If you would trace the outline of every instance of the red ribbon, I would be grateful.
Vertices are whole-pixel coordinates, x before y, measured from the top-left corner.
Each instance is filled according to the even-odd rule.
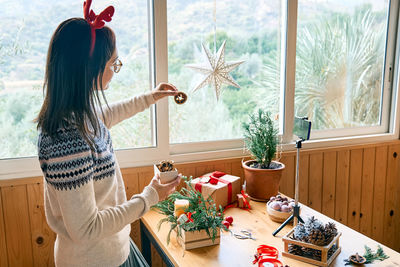
[[[194,211],[194,213],[189,212],[187,213],[188,221],[187,219],[186,223],[189,222],[194,222],[192,218],[191,219],[192,214],[196,213]]]
[[[242,209],[246,209],[247,210],[251,209],[251,207],[249,201],[247,199],[249,196],[243,191],[245,190],[241,190],[241,194],[243,197],[244,208],[243,206]]]
[[[227,174],[224,173],[219,171],[214,171],[211,175],[209,180],[207,183],[209,183],[213,185],[217,185],[219,181],[220,182],[227,184],[228,188],[228,204],[232,202],[232,183],[229,181],[219,178]],[[195,184],[195,190],[201,192],[202,192],[202,185],[206,183],[204,182],[202,182],[200,181]]]
[[[258,267],[264,267],[263,263],[267,262],[268,263],[272,263],[275,267],[279,267],[283,266],[282,262],[277,259],[279,255],[279,254],[278,250],[274,247],[266,245],[259,245],[257,249],[257,253],[254,255],[255,259],[252,264],[256,264],[258,262]]]

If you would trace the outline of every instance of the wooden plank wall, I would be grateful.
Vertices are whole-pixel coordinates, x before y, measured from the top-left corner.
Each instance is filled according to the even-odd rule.
[[[324,149],[302,150],[300,160],[300,173],[299,196],[301,202],[400,252],[400,193],[400,141],[345,147],[339,147]],[[41,176],[32,178],[5,180],[0,181],[0,266],[54,266],[53,251],[55,235],[48,227],[45,218],[43,200],[43,185]],[[199,176],[215,169],[243,177],[240,158],[177,164],[179,171],[187,176]],[[141,192],[150,181],[153,175],[152,167],[139,167],[122,170],[128,198],[134,194]],[[286,166],[281,182],[280,191],[292,197],[294,196],[296,160],[296,152],[285,152],[281,160]],[[139,223],[135,221],[132,225],[131,236],[140,249],[140,242]],[[165,266],[160,257],[152,248],[153,266]]]

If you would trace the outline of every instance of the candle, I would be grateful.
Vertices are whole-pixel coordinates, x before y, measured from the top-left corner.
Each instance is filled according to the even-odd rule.
[[[189,201],[185,199],[176,199],[174,203],[174,215],[177,217],[181,216],[180,215],[185,213],[185,211],[189,206]]]

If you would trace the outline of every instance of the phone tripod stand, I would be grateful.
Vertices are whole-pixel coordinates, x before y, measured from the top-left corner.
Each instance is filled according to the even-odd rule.
[[[299,185],[299,160],[300,150],[302,146],[302,142],[305,139],[301,139],[296,141],[297,154],[296,161],[296,169],[295,190],[295,204],[293,208],[293,212],[288,219],[285,220],[280,227],[273,232],[273,236],[274,236],[279,232],[289,223],[293,220],[294,220],[294,226],[296,226],[298,222],[304,223],[304,222],[300,216],[300,206],[298,205]]]

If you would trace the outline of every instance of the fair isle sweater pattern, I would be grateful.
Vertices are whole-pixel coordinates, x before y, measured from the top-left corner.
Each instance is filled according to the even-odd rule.
[[[44,177],[44,204],[48,226],[58,235],[54,245],[54,259],[56,267],[101,267],[120,266],[127,258],[129,254],[129,242],[130,224],[142,216],[148,211],[150,207],[158,202],[158,195],[156,190],[150,186],[146,186],[142,193],[127,197],[124,183],[116,155],[113,150],[109,129],[122,121],[131,117],[147,108],[155,102],[151,92],[111,104],[104,111],[104,121],[100,121],[101,131],[94,140],[94,146],[93,151],[74,127],[60,129],[56,134],[56,138],[51,138],[45,133],[39,133],[38,148],[38,154]]]
[[[73,128],[59,129],[57,139],[51,138],[48,134],[42,133],[39,134],[39,159],[46,181],[57,190],[68,190],[75,189],[87,183],[92,179],[96,181],[107,178],[112,178],[115,174],[115,160],[113,154],[113,149],[109,131],[100,120],[100,136],[95,138],[95,152],[92,153],[88,144],[86,143],[77,129]]]

